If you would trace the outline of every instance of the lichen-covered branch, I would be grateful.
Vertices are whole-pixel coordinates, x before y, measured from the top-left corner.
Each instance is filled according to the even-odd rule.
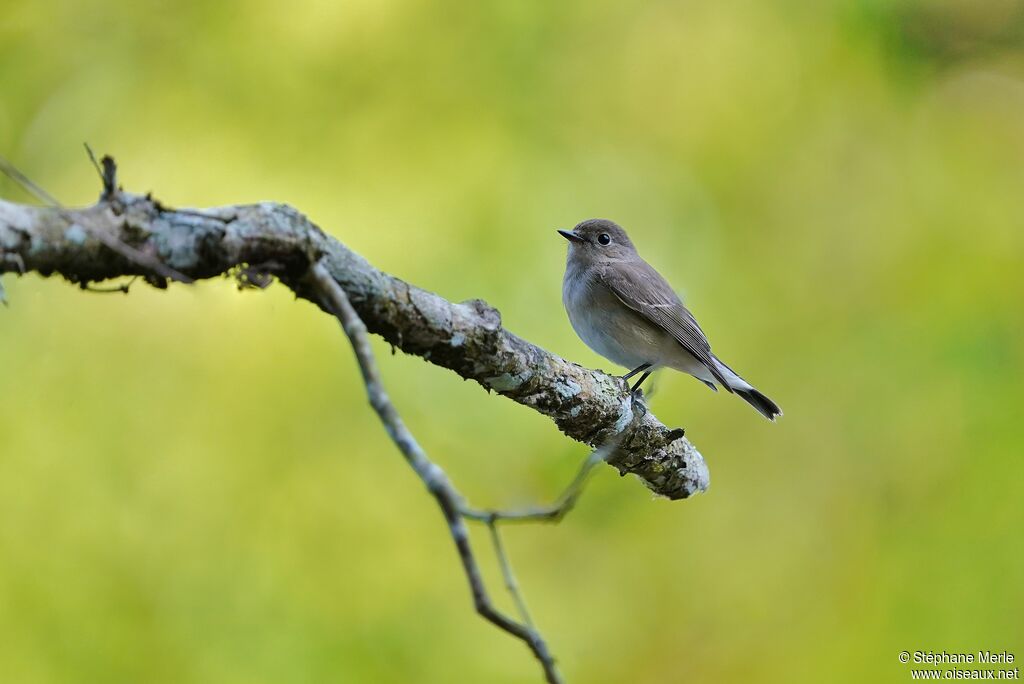
[[[159,288],[168,285],[167,272],[153,267],[157,263],[190,279],[210,278],[234,271],[258,284],[268,275],[276,276],[299,296],[323,306],[304,276],[312,264],[319,260],[345,293],[367,328],[406,353],[415,354],[553,419],[563,434],[591,446],[599,446],[615,436],[622,441],[608,462],[622,473],[634,473],[655,493],[675,500],[707,489],[709,473],[700,454],[678,429],[669,429],[648,412],[635,421],[633,401],[621,379],[582,367],[543,350],[503,328],[498,311],[479,299],[456,304],[377,269],[288,205],[265,203],[196,210],[173,209],[152,198],[107,188],[97,205],[80,209],[38,207],[0,201],[0,272],[60,274],[79,284],[137,275]]]

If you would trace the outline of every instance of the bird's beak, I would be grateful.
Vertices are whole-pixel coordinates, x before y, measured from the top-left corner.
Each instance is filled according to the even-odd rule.
[[[565,238],[571,242],[583,242],[583,238],[571,231],[561,230],[556,231]]]

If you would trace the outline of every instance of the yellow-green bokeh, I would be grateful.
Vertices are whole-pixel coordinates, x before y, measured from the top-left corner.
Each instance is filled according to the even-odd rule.
[[[453,300],[481,297],[500,309],[509,329],[569,359],[612,370],[573,335],[560,305],[564,244],[553,230],[596,215],[623,222],[646,257],[679,287],[722,357],[784,407],[785,419],[771,426],[741,402],[676,374],[659,376],[651,407],[666,423],[683,425],[710,462],[713,489],[688,502],[655,501],[638,482],[601,471],[573,514],[557,527],[510,529],[508,542],[531,606],[570,682],[854,682],[910,680],[898,651],[1006,649],[1024,658],[1024,75],[1024,6],[1015,0],[428,3],[423,1],[85,2],[0,0],[0,151],[67,204],[88,204],[100,189],[80,144],[117,156],[127,189],[154,192],[168,204],[202,206],[269,199],[290,202],[378,266]],[[58,280],[6,275],[9,305],[0,318],[0,682],[528,682],[540,677],[525,648],[475,617],[443,521],[366,406],[350,352],[336,323],[279,287],[241,294],[226,280],[158,292],[137,284],[129,296],[88,294]],[[571,476],[586,450],[562,437],[549,421],[436,367],[376,345],[393,400],[424,445],[476,504],[512,506],[551,498]],[[2,178],[0,197],[31,201]],[[495,594],[507,606],[493,562],[486,561]]]

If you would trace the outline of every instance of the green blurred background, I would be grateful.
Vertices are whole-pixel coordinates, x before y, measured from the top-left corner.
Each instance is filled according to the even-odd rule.
[[[117,157],[125,186],[182,207],[274,200],[292,203],[377,266],[455,301],[480,296],[500,309],[508,328],[569,360],[620,372],[585,348],[569,327],[559,300],[565,245],[553,230],[598,215],[624,223],[647,258],[681,289],[721,356],[783,406],[787,416],[772,426],[739,401],[677,374],[658,377],[651,407],[667,424],[684,425],[710,464],[713,488],[690,502],[655,501],[639,482],[602,468],[575,512],[557,527],[514,527],[507,538],[531,607],[570,682],[853,682],[910,680],[898,651],[1006,649],[1024,658],[1024,380],[1024,2],[1005,0],[430,3],[420,1],[0,2],[0,151],[67,204],[90,204],[100,190],[81,143]],[[86,294],[56,279],[3,276],[10,303],[0,320],[0,682],[532,682],[540,672],[524,646],[476,618],[442,518],[366,406],[354,361],[336,323],[279,286],[241,294],[227,279],[159,292],[138,284],[128,296]],[[416,434],[475,504],[511,506],[551,499],[587,453],[541,416],[377,343],[387,387]],[[497,598],[508,607],[482,534],[476,538]],[[2,178],[0,197],[33,201]]]

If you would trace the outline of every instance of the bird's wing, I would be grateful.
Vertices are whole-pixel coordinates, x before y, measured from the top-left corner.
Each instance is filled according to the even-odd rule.
[[[656,270],[643,260],[629,261],[629,268],[606,268],[601,271],[600,280],[621,302],[670,334],[688,352],[706,366],[711,373],[728,391],[732,391],[714,360],[708,340],[693,316],[682,303],[678,296]]]

